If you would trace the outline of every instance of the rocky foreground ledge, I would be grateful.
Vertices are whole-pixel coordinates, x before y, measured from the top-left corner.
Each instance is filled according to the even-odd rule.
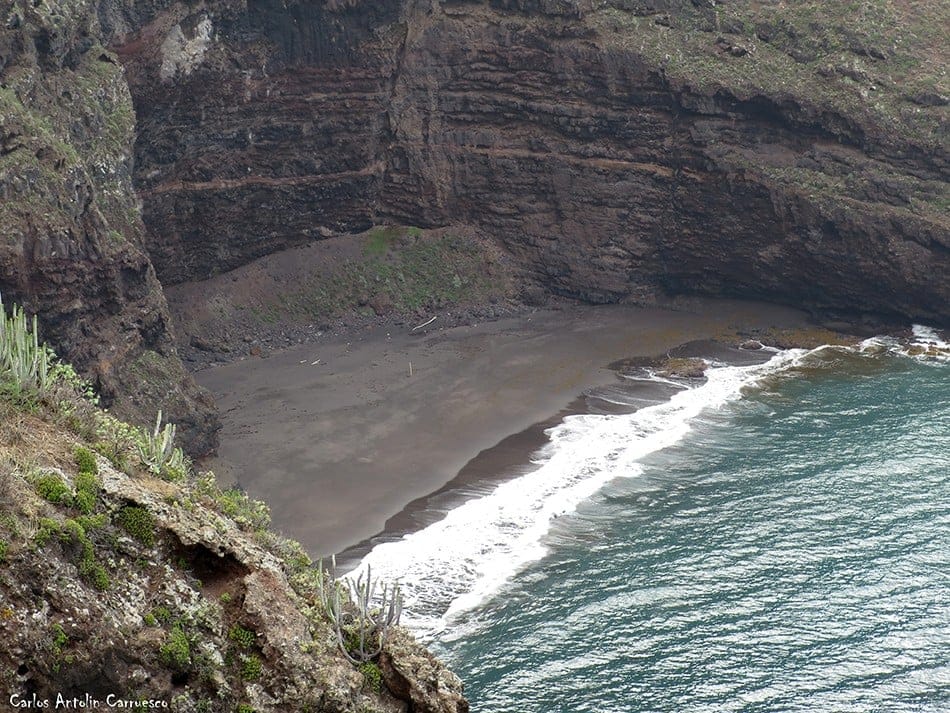
[[[181,476],[174,468],[151,472],[123,443],[135,437],[131,429],[90,407],[12,400],[0,398],[0,684],[5,696],[0,707],[72,701],[99,702],[104,711],[144,700],[151,708],[186,712],[463,713],[469,710],[459,679],[401,628],[390,631],[381,655],[358,666],[345,659],[318,595],[321,572],[296,544],[269,531],[267,507],[235,491],[220,491],[211,474]],[[100,413],[93,439],[90,414]]]

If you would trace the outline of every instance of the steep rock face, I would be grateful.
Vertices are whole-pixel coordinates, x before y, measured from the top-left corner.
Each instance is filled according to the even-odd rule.
[[[141,423],[153,421],[158,408],[180,424],[182,436],[192,452],[203,453],[214,448],[217,423],[209,396],[186,375],[172,343],[167,305],[143,245],[143,227],[131,180],[134,115],[123,71],[114,54],[102,48],[93,3],[5,3],[0,4],[0,205],[0,292],[8,303],[15,300],[40,317],[45,339],[95,383],[104,401],[122,415]]]
[[[381,146],[386,140],[386,106],[390,91],[398,3],[386,2],[355,8],[325,9],[322,3],[214,2],[186,9],[179,5],[124,24],[141,28],[116,36],[116,49],[127,66],[138,115],[137,182],[150,232],[149,249],[162,283],[169,284],[216,274],[277,250],[336,232],[356,232],[371,226],[381,167]]]
[[[905,16],[864,17],[872,30],[810,2],[798,8],[743,2],[722,3],[617,1],[604,7],[573,0],[495,2],[286,3],[260,2],[175,6],[118,42],[141,120],[136,164],[153,258],[161,278],[170,282],[204,277],[290,245],[386,220],[426,226],[465,221],[489,231],[518,259],[527,277],[556,292],[595,301],[650,300],[667,291],[727,294],[780,300],[850,317],[865,312],[945,323],[950,317],[950,241],[946,211],[945,98],[933,67],[941,62],[940,41],[925,35],[928,9],[913,27]],[[907,9],[899,3],[882,3],[892,15]],[[892,29],[900,25],[917,33],[909,40]]]
[[[862,118],[824,114],[801,97],[750,93],[720,86],[711,92],[681,82],[639,50],[627,49],[617,37],[633,30],[590,29],[573,21],[499,18],[467,5],[437,21],[425,23],[403,64],[394,99],[395,164],[410,168],[383,186],[383,203],[399,216],[411,202],[432,220],[459,212],[493,231],[550,289],[594,301],[647,300],[662,292],[729,293],[797,303],[819,310],[868,311],[942,321],[948,320],[950,249],[947,216],[913,201],[945,195],[946,154],[938,148],[932,155],[905,138],[868,134],[872,127],[851,125]],[[427,125],[398,112],[399,105],[438,106]],[[411,177],[417,186],[441,185],[439,195],[423,190],[404,192]]]

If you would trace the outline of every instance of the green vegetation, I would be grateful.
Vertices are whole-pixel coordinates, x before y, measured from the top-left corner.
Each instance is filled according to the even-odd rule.
[[[105,515],[75,518],[59,522],[51,518],[41,518],[33,541],[38,548],[46,547],[55,536],[66,551],[71,553],[83,580],[100,590],[107,590],[111,585],[108,573],[96,557],[95,547],[87,532],[103,527],[106,523]]]
[[[328,272],[315,275],[295,289],[278,296],[254,312],[264,321],[278,321],[282,315],[300,319],[326,318],[357,311],[364,315],[415,312],[423,309],[432,310],[481,300],[505,291],[501,271],[489,250],[475,239],[451,234],[425,235],[418,228],[376,227],[363,236],[361,255],[338,262]]]
[[[86,46],[81,53],[71,53],[68,67],[33,66],[28,53],[21,49],[8,56],[0,92],[0,121],[9,139],[0,158],[0,180],[10,189],[0,203],[0,221],[9,239],[33,233],[55,234],[76,224],[69,198],[79,186],[95,188],[89,212],[98,216],[110,235],[120,236],[141,230],[138,208],[130,186],[128,165],[134,134],[135,115],[127,85],[118,62],[110,52],[99,45]],[[63,27],[63,22],[84,22],[76,17],[67,21],[56,20],[71,9],[89,13],[85,3],[56,3],[56,13],[46,18],[44,32],[63,43],[71,30]],[[50,3],[35,3],[21,23],[36,23],[40,9]]]
[[[88,449],[82,446],[78,446],[75,451],[75,460],[81,474],[90,474],[94,476],[98,475],[98,463],[93,453]]]
[[[370,661],[359,664],[358,669],[363,676],[365,685],[374,692],[379,693],[382,685],[382,676],[380,668],[375,662]]]
[[[150,613],[157,621],[164,624],[169,622],[171,619],[171,612],[166,606],[157,606]]]
[[[66,483],[58,474],[52,472],[48,472],[37,476],[34,486],[38,494],[50,503],[60,505],[71,505],[73,501],[72,491]]]
[[[41,497],[52,504],[76,508],[85,515],[91,514],[96,508],[100,484],[95,474],[85,471],[80,471],[75,478],[75,491],[72,490],[62,477],[58,473],[50,471],[41,473],[34,478],[34,488]]]
[[[136,444],[139,453],[143,464],[154,474],[163,476],[172,481],[179,481],[184,479],[187,470],[186,459],[182,450],[174,445],[176,427],[169,423],[161,427],[162,411],[159,409],[154,428],[151,433],[146,432],[142,433]]]
[[[70,664],[74,662],[74,656],[70,655],[63,655],[69,643],[69,638],[61,624],[55,621],[49,628],[48,643],[53,672],[59,671],[63,663]]]
[[[144,545],[150,547],[155,544],[155,520],[149,511],[142,506],[123,506],[117,516],[117,522],[129,535]]]
[[[34,314],[31,322],[27,320],[25,313],[17,304],[12,307],[10,317],[6,316],[4,306],[0,295],[0,390],[14,397],[35,393],[41,396],[46,394],[53,383],[52,365],[54,360],[51,350],[39,342],[37,319]]]
[[[367,234],[364,249],[366,255],[372,255],[379,256],[385,254],[400,236],[401,232],[398,228],[390,226],[380,226],[370,230]]]
[[[244,628],[237,624],[236,624],[231,627],[228,634],[228,638],[243,648],[250,648],[256,643],[256,633],[250,630]]]
[[[81,577],[97,589],[102,590],[108,589],[111,583],[107,571],[97,560],[94,546],[87,534],[86,527],[79,520],[70,520],[64,521],[60,527],[60,538],[62,542],[78,545],[78,567]]]
[[[62,626],[62,625],[57,622],[50,625],[50,644],[51,650],[54,656],[60,655],[68,643],[68,636]]]
[[[0,515],[0,561],[5,561],[10,547],[6,534],[21,537],[33,552],[49,547],[45,554],[75,564],[79,579],[99,590],[111,590],[110,567],[151,567],[153,561],[170,562],[168,552],[131,550],[118,534],[123,531],[147,549],[158,543],[158,523],[150,508],[126,498],[112,515],[119,493],[110,491],[115,475],[100,472],[98,455],[86,445],[68,446],[69,436],[63,444],[47,438],[40,453],[61,468],[72,459],[77,470],[70,485],[69,474],[36,465],[32,459],[16,465],[23,481],[32,484],[37,494],[20,513],[30,520],[22,524],[14,510]],[[175,486],[144,479],[141,486],[173,508],[214,508],[250,533],[257,542],[283,561],[298,595],[315,605],[318,591],[327,592],[326,604],[307,609],[316,636],[326,632],[328,610],[338,615],[340,647],[356,665],[370,663],[381,649],[388,629],[398,618],[398,590],[382,589],[382,609],[377,609],[377,585],[370,577],[346,588],[341,581],[325,582],[325,573],[315,569],[300,544],[268,532],[270,517],[266,505],[235,489],[221,490],[210,473],[195,476],[188,461],[181,458],[182,484]],[[0,415],[21,414],[10,430],[14,438],[26,439],[30,421],[46,429],[33,414],[52,420],[55,425],[64,426],[63,413],[77,414],[96,425],[76,433],[88,443],[95,438],[97,451],[129,466],[133,477],[155,472],[156,463],[165,475],[169,459],[170,428],[156,428],[151,435],[126,425],[100,410],[89,398],[77,377],[57,386],[55,395],[41,396],[35,386],[21,384],[16,398],[10,397],[11,389],[0,394]],[[165,628],[165,640],[155,644],[157,660],[177,671],[195,673],[196,680],[208,681],[220,661],[196,643],[199,629],[221,638],[223,617],[240,616],[240,601],[227,591],[215,603],[194,592],[201,586],[193,577],[185,577],[195,596],[173,601],[174,613],[162,605],[142,614],[141,625]],[[225,660],[231,675],[249,683],[265,677],[265,663],[256,632],[232,621],[224,636],[228,644]],[[77,658],[63,653],[69,642],[61,626],[50,633],[51,664],[55,670]],[[4,322],[4,330],[16,330],[22,343],[35,344],[35,326],[18,313],[18,320]],[[367,690],[380,690],[379,667],[368,665],[362,668]],[[219,532],[228,532],[228,521],[210,512],[206,514]],[[9,383],[18,377],[7,369],[0,373]],[[108,494],[103,491],[103,480],[111,486]],[[23,565],[19,556],[13,565]]]
[[[100,486],[99,482],[95,475],[85,472],[81,472],[75,477],[76,492],[74,499],[74,504],[83,514],[90,514],[95,510],[97,502],[97,497]]]
[[[239,489],[234,488],[222,490],[212,487],[211,493],[221,511],[244,529],[255,531],[265,530],[270,525],[270,512],[268,507],[264,502],[252,499]]]
[[[292,574],[305,571],[312,567],[313,562],[300,543],[290,539],[282,537],[268,530],[256,530],[255,535],[257,541],[280,558],[286,567],[288,572]]]
[[[34,542],[38,548],[43,548],[49,543],[52,537],[59,529],[59,524],[53,519],[44,517],[39,520],[39,525],[33,539]]]
[[[42,407],[65,424],[73,425],[77,431],[91,430],[97,439],[96,448],[120,469],[127,469],[134,454],[138,456],[135,460],[150,472],[172,481],[183,481],[191,465],[182,450],[174,445],[175,426],[171,424],[160,425],[162,414],[159,410],[154,430],[150,433],[121,422],[98,408],[98,399],[87,382],[80,378],[70,365],[60,362],[48,346],[39,342],[37,318],[28,319],[22,309],[13,305],[10,318],[0,313],[0,396],[16,405],[34,409]],[[80,447],[74,452],[79,474],[76,481],[76,506],[87,515],[94,510],[99,489],[98,466],[94,455],[88,448]],[[54,504],[73,505],[73,495],[63,481],[48,474],[40,477],[36,485],[41,495]],[[0,312],[4,306],[0,299]]]
[[[159,655],[163,663],[179,670],[185,670],[191,665],[191,646],[188,638],[180,624],[176,624],[169,633],[165,643],[160,647]]]
[[[101,413],[95,419],[95,436],[97,440],[95,447],[97,451],[108,459],[118,469],[124,471],[130,467],[129,460],[130,452],[135,451],[135,445],[141,436],[140,430],[105,413]]]
[[[101,488],[101,484],[98,478],[98,464],[93,453],[83,446],[76,448],[75,455],[76,461],[79,471],[74,480],[75,488],[74,505],[85,515],[91,514],[96,508],[98,500],[98,493]]]
[[[834,128],[836,114],[873,128],[881,138],[911,137],[936,145],[940,139],[942,110],[915,99],[918,95],[950,95],[946,71],[946,27],[950,19],[949,7],[920,0],[854,0],[834,3],[821,0],[799,0],[791,2],[682,3],[661,21],[610,5],[588,17],[608,46],[633,52],[659,68],[671,82],[711,93],[723,88],[741,99],[772,95],[779,103],[792,99],[807,107],[800,118],[806,124],[827,112],[825,124]]]
[[[262,661],[257,655],[251,654],[241,655],[241,664],[240,669],[242,678],[247,681],[255,681],[260,679],[263,669]]]
[[[48,346],[39,342],[37,320],[35,314],[29,321],[24,311],[18,305],[13,305],[8,318],[0,294],[0,395],[16,405],[35,408],[44,403],[54,406],[58,415],[71,415],[77,402],[96,405],[97,401],[88,383],[80,378],[71,365],[60,362]]]
[[[381,653],[391,627],[398,624],[402,609],[402,597],[398,583],[391,586],[373,577],[369,567],[354,580],[350,578],[341,581],[330,572],[323,571],[321,561],[317,579],[318,599],[335,632],[339,650],[356,666],[373,660]]]

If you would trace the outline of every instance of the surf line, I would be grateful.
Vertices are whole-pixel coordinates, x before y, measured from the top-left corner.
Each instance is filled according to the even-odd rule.
[[[590,414],[569,416],[546,432],[550,442],[531,459],[534,469],[452,509],[442,519],[399,540],[379,544],[364,557],[355,571],[371,565],[374,572],[388,580],[399,581],[405,598],[403,622],[424,640],[434,637],[458,614],[473,609],[499,591],[520,569],[548,553],[544,539],[555,519],[571,512],[615,478],[635,477],[642,472],[639,459],[675,444],[692,430],[692,423],[705,411],[719,408],[741,397],[744,388],[767,376],[783,371],[816,350],[795,349],[776,352],[768,362],[746,366],[709,366],[704,383],[674,393],[667,401],[626,414]]]

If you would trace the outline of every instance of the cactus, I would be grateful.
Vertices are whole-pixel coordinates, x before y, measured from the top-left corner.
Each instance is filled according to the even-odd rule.
[[[373,579],[370,566],[354,580],[349,577],[341,581],[335,575],[335,557],[331,572],[324,571],[321,562],[318,580],[318,595],[324,610],[333,627],[340,650],[352,664],[358,665],[371,661],[381,653],[390,629],[394,625],[398,625],[402,609],[402,597],[398,583],[391,585]]]
[[[145,433],[136,445],[143,463],[149,470],[158,475],[166,472],[176,476],[185,472],[185,459],[182,450],[174,446],[176,428],[173,424],[169,423],[162,427],[162,411],[158,410],[155,426],[152,433]]]
[[[33,315],[32,322],[28,321],[24,310],[16,305],[12,308],[10,317],[6,316],[3,303],[0,296],[0,374],[7,372],[16,390],[31,389],[45,395],[51,384],[51,368],[53,357],[51,351],[46,345],[39,342],[37,317]]]

